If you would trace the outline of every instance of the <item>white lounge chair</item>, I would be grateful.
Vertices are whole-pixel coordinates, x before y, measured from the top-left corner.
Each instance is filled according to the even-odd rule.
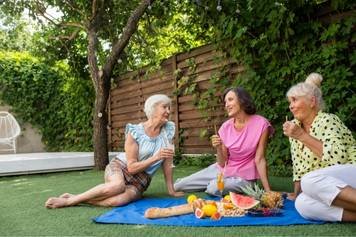
[[[0,151],[12,151],[16,154],[16,139],[20,134],[21,130],[19,125],[15,118],[9,113],[5,111],[0,111]]]

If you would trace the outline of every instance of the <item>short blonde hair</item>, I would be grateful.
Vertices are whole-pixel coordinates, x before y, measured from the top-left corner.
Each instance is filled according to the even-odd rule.
[[[155,110],[156,105],[160,103],[167,104],[171,105],[171,100],[167,95],[161,94],[156,94],[151,96],[146,99],[144,107],[144,111],[146,115],[146,116],[149,120],[153,115]]]
[[[305,81],[297,84],[291,87],[288,91],[286,95],[288,97],[304,97],[308,99],[310,99],[313,97],[315,97],[318,110],[322,110],[324,107],[324,102],[322,97],[322,93],[320,89],[321,83],[323,79],[321,75],[318,73],[313,73],[309,74]]]

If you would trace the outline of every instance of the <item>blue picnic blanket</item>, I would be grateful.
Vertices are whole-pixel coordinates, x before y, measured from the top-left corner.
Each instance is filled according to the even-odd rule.
[[[118,224],[127,224],[150,225],[175,226],[182,226],[203,227],[212,226],[216,227],[221,226],[235,226],[258,225],[280,226],[304,224],[322,224],[325,222],[307,220],[299,215],[294,206],[294,202],[289,200],[285,200],[281,215],[265,217],[259,217],[247,215],[242,217],[224,217],[219,220],[212,220],[209,218],[200,219],[196,218],[194,214],[189,214],[165,218],[153,219],[148,219],[144,217],[145,210],[152,207],[159,207],[163,208],[187,203],[185,198],[145,198],[129,204],[125,206],[115,208],[107,212],[100,216],[93,219],[95,223]]]

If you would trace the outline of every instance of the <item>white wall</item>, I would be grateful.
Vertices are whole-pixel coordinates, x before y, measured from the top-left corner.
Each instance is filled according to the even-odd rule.
[[[42,137],[38,130],[32,127],[30,123],[26,123],[24,124],[20,124],[21,130],[21,135],[18,137],[17,142],[17,153],[28,153],[39,152],[43,152],[45,151],[45,147],[41,140]],[[9,106],[4,105],[0,105],[0,111],[7,111],[11,113],[10,108]],[[12,151],[8,152],[3,151],[3,152],[0,151],[0,153],[14,153]],[[13,115],[16,119],[16,114],[12,114]],[[1,150],[1,146],[0,144],[0,148]]]

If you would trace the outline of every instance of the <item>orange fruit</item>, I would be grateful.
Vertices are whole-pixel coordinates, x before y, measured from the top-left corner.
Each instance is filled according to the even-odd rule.
[[[231,202],[231,196],[229,195],[225,195],[224,198],[225,201],[230,202]]]
[[[206,204],[210,204],[216,206],[217,208],[217,203],[216,202],[211,200],[207,200],[206,203]]]
[[[234,207],[235,206],[231,203],[224,203],[223,206],[224,209],[233,209]]]
[[[187,202],[188,204],[192,204],[194,201],[198,199],[196,195],[192,194],[187,197]]]
[[[211,216],[219,210],[217,209],[216,205],[211,204],[207,204],[202,207],[202,211],[203,211],[205,215],[210,217]]]

